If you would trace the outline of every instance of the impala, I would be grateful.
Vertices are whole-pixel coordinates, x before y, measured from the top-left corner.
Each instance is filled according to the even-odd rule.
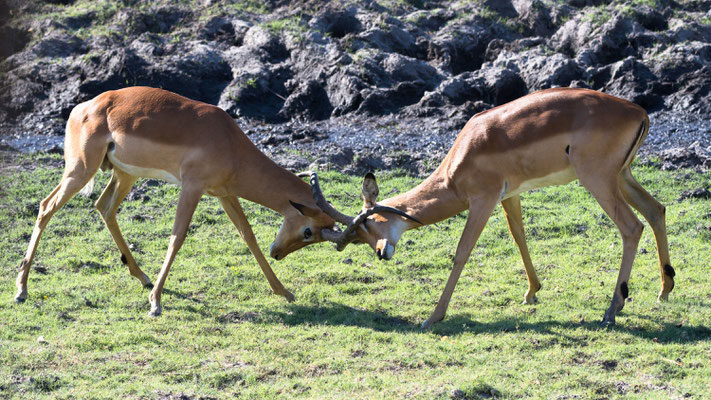
[[[409,191],[376,204],[378,189],[373,174],[366,175],[363,182],[363,209],[358,217],[352,218],[337,211],[323,197],[315,173],[311,179],[314,197],[321,208],[335,220],[349,226],[343,231],[324,230],[321,234],[326,239],[337,243],[337,249],[341,250],[349,243],[357,241],[369,244],[381,259],[390,259],[403,232],[427,224],[432,224],[468,210],[468,217],[456,251],[453,269],[432,315],[423,324],[424,329],[444,318],[454,288],[479,236],[496,204],[501,202],[512,235],[521,253],[528,281],[524,303],[536,302],[535,294],[541,288],[527,248],[520,205],[520,193],[536,188],[567,183],[577,178],[619,228],[623,242],[622,260],[610,307],[606,310],[602,323],[608,325],[614,324],[617,312],[621,310],[628,295],[628,282],[643,226],[631,209],[630,205],[639,211],[652,227],[656,240],[661,278],[661,290],[657,299],[666,300],[674,285],[674,270],[670,264],[665,223],[665,207],[655,200],[632,176],[629,166],[648,132],[649,120],[644,109],[628,101],[595,91],[582,89],[560,88],[540,91],[476,115],[467,122],[440,166],[418,186]],[[402,215],[375,210],[384,206],[399,210]]]
[[[111,180],[95,204],[120,251],[122,262],[127,265],[130,274],[140,280],[144,287],[152,288],[149,298],[151,308],[149,316],[161,315],[161,293],[175,256],[184,241],[191,218],[201,197],[205,194],[217,197],[264,273],[274,293],[293,301],[294,297],[279,281],[261,251],[239,201],[239,197],[261,204],[282,214],[284,221],[271,248],[271,256],[278,260],[306,245],[322,241],[321,234],[333,228],[335,222],[316,206],[308,184],[261,153],[226,112],[214,106],[191,100],[167,91],[145,87],[133,87],[104,93],[74,108],[67,122],[64,148],[65,170],[60,182],[47,198],[41,202],[37,220],[16,281],[17,291],[15,301],[22,302],[27,298],[27,280],[39,240],[52,215],[83,187],[90,195],[94,176],[99,168],[113,170]],[[166,256],[154,287],[136,263],[119,229],[116,219],[116,212],[138,177],[158,178],[181,186],[176,216]]]

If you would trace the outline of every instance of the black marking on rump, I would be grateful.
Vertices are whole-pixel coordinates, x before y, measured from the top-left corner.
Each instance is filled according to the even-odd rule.
[[[629,294],[627,282],[622,282],[620,286],[620,288],[623,298],[624,299],[628,298],[628,294]]]
[[[640,141],[644,138],[645,130],[645,123],[646,122],[642,121],[640,128],[634,141],[628,151],[624,159],[625,164],[623,166],[631,163],[631,159],[634,155],[633,153],[640,143]]]
[[[121,262],[125,265],[127,265],[128,264],[127,259],[125,255],[126,254],[121,254]]]
[[[664,267],[664,271],[665,275],[670,276],[668,277],[674,278],[675,276],[675,271],[671,265],[667,264]]]
[[[566,155],[570,155],[570,145],[568,145],[565,150]]]

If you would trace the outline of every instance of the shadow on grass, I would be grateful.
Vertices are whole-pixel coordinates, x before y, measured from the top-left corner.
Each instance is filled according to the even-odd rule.
[[[603,328],[599,325],[599,321],[583,322],[550,320],[532,323],[524,321],[524,317],[500,319],[493,322],[479,322],[460,314],[449,317],[433,326],[429,331],[437,335],[452,336],[464,333],[492,333],[527,332],[549,334],[565,338],[571,341],[587,341],[587,338],[574,337],[563,334],[560,330],[573,330],[581,328],[591,331],[597,331],[605,329],[633,335],[651,341],[662,343],[685,343],[711,339],[711,329],[704,326],[681,326],[670,323],[664,324],[663,328],[658,330],[647,330],[631,328],[622,322],[615,326]],[[420,332],[420,323],[415,323],[403,318],[376,311],[363,310],[337,303],[329,303],[319,306],[297,305],[288,305],[289,312],[272,311],[268,312],[271,317],[287,325],[336,325],[361,327],[383,332]]]

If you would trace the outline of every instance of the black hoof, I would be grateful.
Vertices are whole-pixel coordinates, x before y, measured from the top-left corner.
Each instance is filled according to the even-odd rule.
[[[27,300],[24,298],[16,298],[14,299],[15,303],[20,304],[24,303]]]
[[[154,285],[153,283],[147,283],[149,284],[145,284],[144,287],[144,288],[149,289],[153,289]]]

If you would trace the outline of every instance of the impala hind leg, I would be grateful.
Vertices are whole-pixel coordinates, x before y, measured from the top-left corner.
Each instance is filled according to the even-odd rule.
[[[257,242],[254,234],[241,206],[237,197],[220,197],[219,199],[229,218],[237,228],[240,235],[247,245],[250,251],[257,261],[273,292],[278,295],[285,297],[289,302],[293,302],[295,299],[294,295],[284,288],[282,284],[276,276],[260,249]]]
[[[175,257],[185,239],[191,218],[204,191],[201,189],[192,188],[184,183],[184,185],[179,198],[174,225],[165,259],[155,284],[149,296],[149,301],[151,305],[151,309],[148,315],[154,317],[159,316],[162,312],[161,300],[162,290]]]
[[[616,174],[590,176],[581,170],[578,174],[581,184],[588,189],[618,228],[622,237],[623,247],[622,259],[617,281],[610,306],[606,312],[602,321],[602,325],[614,325],[616,315],[624,306],[625,300],[628,296],[628,284],[639,241],[643,230],[643,225],[626,202],[617,183]]]
[[[422,325],[422,329],[427,329],[433,324],[443,319],[446,313],[451,297],[464,266],[468,260],[475,245],[495,206],[498,199],[498,191],[493,196],[489,195],[473,197],[469,201],[469,214],[461,237],[455,255],[453,268],[451,272],[442,294],[435,308],[430,316]]]
[[[27,297],[27,282],[30,270],[37,248],[40,238],[42,234],[54,213],[58,210],[75,194],[87,184],[98,168],[98,164],[92,171],[81,169],[66,170],[62,179],[52,192],[40,204],[38,215],[28,247],[26,254],[21,264],[16,281],[17,292],[14,300],[19,303],[24,302]]]
[[[667,300],[669,294],[674,287],[674,280],[675,272],[671,265],[666,232],[665,215],[665,207],[661,204],[640,185],[632,175],[628,166],[621,172],[618,180],[622,193],[629,204],[641,213],[651,226],[655,237],[659,262],[659,266],[661,275],[661,289],[658,297],[658,301]]]
[[[131,189],[137,178],[126,173],[114,167],[112,176],[110,181],[101,195],[95,204],[106,226],[118,247],[121,254],[121,261],[128,267],[130,274],[139,280],[145,288],[152,288],[153,286],[150,280],[146,275],[138,266],[130,251],[128,246],[122,235],[116,219],[116,214],[118,210],[119,206]]]
[[[519,249],[524,266],[528,282],[528,289],[524,297],[524,304],[532,304],[537,303],[536,292],[542,288],[533,265],[530,256],[527,246],[521,211],[520,196],[517,195],[501,201],[502,207],[504,210],[509,229]]]

